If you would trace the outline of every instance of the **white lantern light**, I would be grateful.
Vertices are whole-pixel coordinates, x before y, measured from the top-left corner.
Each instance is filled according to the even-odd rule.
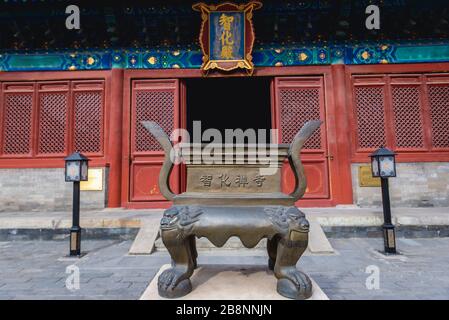
[[[65,182],[71,182],[88,181],[88,162],[89,160],[80,153],[76,152],[65,158]]]
[[[371,159],[371,163],[372,173],[373,177],[379,177],[383,178],[396,177],[395,153],[388,149],[382,147],[374,152],[374,153],[370,155]]]
[[[383,177],[394,177],[396,176],[395,167],[395,163],[394,156],[381,156],[380,158],[379,156],[380,170],[380,175]]]

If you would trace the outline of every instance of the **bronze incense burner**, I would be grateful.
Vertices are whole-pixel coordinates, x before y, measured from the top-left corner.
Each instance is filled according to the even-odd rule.
[[[193,161],[203,152],[202,146],[189,145],[181,147],[181,154],[186,163],[187,179],[186,193],[175,194],[170,190],[169,177],[174,164],[169,157],[173,147],[166,133],[154,122],[141,122],[160,143],[165,153],[165,158],[159,177],[159,188],[165,198],[173,202],[172,206],[164,212],[160,227],[161,237],[172,259],[172,267],[161,274],[158,280],[158,290],[161,297],[176,298],[188,294],[192,289],[190,278],[197,265],[196,237],[205,237],[218,247],[222,247],[231,236],[238,236],[245,247],[252,248],[263,238],[267,238],[268,265],[278,280],[277,291],[283,296],[293,299],[308,299],[312,293],[312,285],[308,276],[296,268],[296,264],[308,245],[309,224],[304,214],[293,204],[302,197],[306,189],[306,179],[300,157],[300,152],[305,142],[320,125],[321,121],[308,121],[296,135],[291,144],[268,145],[278,151],[269,163],[275,166],[274,174],[263,175],[261,169],[267,169],[269,164],[253,161],[256,153],[248,147],[225,147],[214,151],[214,159],[228,159],[220,162]],[[294,191],[288,195],[281,192],[281,167],[287,157],[294,173],[296,182]]]

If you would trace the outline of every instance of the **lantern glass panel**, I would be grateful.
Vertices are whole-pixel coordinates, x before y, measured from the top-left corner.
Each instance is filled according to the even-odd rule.
[[[379,177],[379,171],[378,158],[376,157],[372,157],[371,162],[372,173],[373,177]]]
[[[396,175],[395,168],[395,164],[394,157],[392,156],[382,156],[379,158],[380,168],[380,173],[381,177],[395,177]]]
[[[66,180],[67,182],[71,182],[80,181],[81,165],[80,161],[67,161],[66,164]]]
[[[81,165],[81,181],[87,181],[88,179],[88,163],[87,161],[83,161]]]

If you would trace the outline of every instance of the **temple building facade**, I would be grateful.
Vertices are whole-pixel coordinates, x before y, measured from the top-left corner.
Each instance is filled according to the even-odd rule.
[[[161,147],[142,126],[141,121],[154,120],[169,133],[178,127],[192,131],[193,121],[201,121],[203,128],[279,129],[278,142],[289,143],[306,120],[321,119],[323,124],[307,143],[302,153],[308,184],[306,195],[297,204],[303,207],[329,207],[341,205],[378,206],[382,203],[379,182],[371,178],[369,154],[383,145],[396,153],[398,176],[390,180],[392,206],[406,207],[449,207],[449,6],[446,0],[421,1],[409,0],[357,1],[306,0],[300,1],[260,1],[251,13],[252,29],[246,20],[241,32],[221,38],[222,44],[235,44],[239,38],[249,51],[242,51],[252,67],[249,73],[244,67],[231,70],[204,70],[203,23],[202,12],[190,1],[131,1],[121,4],[93,1],[80,6],[80,28],[67,29],[66,2],[46,0],[42,1],[3,1],[0,5],[0,211],[45,210],[65,210],[71,206],[72,186],[64,181],[64,158],[76,150],[90,158],[89,181],[82,184],[82,207],[93,209],[121,207],[130,208],[165,208],[169,205],[159,193],[158,176],[163,160]],[[184,166],[176,166],[171,177],[172,191],[179,192],[186,188]],[[371,4],[379,7],[380,28],[368,29],[366,9]],[[293,189],[295,181],[291,171],[282,169],[283,185],[286,192]],[[251,1],[235,1],[242,6]],[[207,1],[208,5],[221,3]],[[253,44],[249,49],[248,38]]]

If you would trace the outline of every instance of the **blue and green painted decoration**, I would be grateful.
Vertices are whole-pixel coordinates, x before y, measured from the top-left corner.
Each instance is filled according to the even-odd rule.
[[[395,43],[343,45],[315,46],[299,46],[275,47],[277,46],[255,48],[253,52],[253,61],[256,67],[343,64],[351,65],[374,64],[385,64],[439,62],[449,62],[449,42],[425,43]],[[0,71],[40,71],[63,70],[105,70],[114,68],[137,69],[200,68],[202,61],[202,54],[200,50],[160,49],[155,50],[137,49],[125,49],[121,50],[88,50],[64,52],[36,52],[32,53],[24,52],[0,52]]]

